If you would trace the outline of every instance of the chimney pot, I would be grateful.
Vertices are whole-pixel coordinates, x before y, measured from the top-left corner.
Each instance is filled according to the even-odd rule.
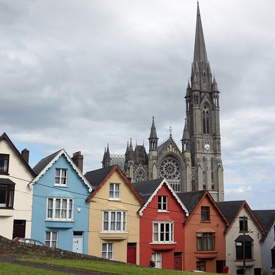
[[[74,163],[75,163],[82,173],[83,173],[83,160],[84,158],[82,154],[81,155],[81,151],[77,151],[79,152],[75,152],[73,155],[72,159]]]
[[[28,163],[29,163],[29,150],[27,150],[26,148],[22,150],[21,154],[24,160]]]

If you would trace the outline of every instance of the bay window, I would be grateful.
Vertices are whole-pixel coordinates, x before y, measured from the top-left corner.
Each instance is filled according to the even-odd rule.
[[[197,233],[197,250],[200,251],[211,251],[215,250],[215,233]]]
[[[103,231],[114,232],[126,232],[126,212],[124,211],[104,211],[103,214]]]
[[[60,220],[71,221],[73,218],[73,199],[65,198],[48,198],[47,201],[47,219],[54,220]]]
[[[153,242],[169,243],[174,242],[174,223],[172,222],[153,222]]]

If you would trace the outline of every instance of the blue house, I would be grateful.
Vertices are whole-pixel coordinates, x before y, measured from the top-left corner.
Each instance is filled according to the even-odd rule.
[[[80,152],[75,153],[71,159],[64,149],[62,149],[48,156],[40,161],[33,169],[37,176],[34,179],[30,184],[33,188],[33,205],[31,238],[44,242],[46,246],[53,247],[75,252],[88,254],[88,232],[89,210],[89,204],[86,199],[92,190],[92,186],[90,184],[82,174],[83,161],[83,157]]]

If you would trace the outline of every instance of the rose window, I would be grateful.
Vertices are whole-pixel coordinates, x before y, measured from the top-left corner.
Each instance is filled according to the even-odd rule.
[[[165,178],[171,185],[176,192],[180,191],[181,174],[180,171],[181,171],[180,166],[178,162],[175,158],[171,157],[168,157],[161,161],[159,172],[161,178]]]

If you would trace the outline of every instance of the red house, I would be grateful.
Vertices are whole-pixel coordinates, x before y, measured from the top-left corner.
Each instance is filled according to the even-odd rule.
[[[184,223],[185,227],[185,246],[184,269],[187,270],[197,270],[216,273],[223,273],[226,259],[226,251],[225,228],[229,225],[228,221],[208,191],[196,191],[194,192],[177,193],[178,196],[189,211],[189,215]]]
[[[183,270],[185,269],[183,265],[184,261],[185,233],[183,222],[189,214],[188,210],[183,204],[171,187],[164,179],[154,180],[132,184],[145,203],[144,204],[139,211],[140,219],[140,265],[149,266],[150,262],[150,258],[155,264],[155,268],[159,268],[175,270]]]

